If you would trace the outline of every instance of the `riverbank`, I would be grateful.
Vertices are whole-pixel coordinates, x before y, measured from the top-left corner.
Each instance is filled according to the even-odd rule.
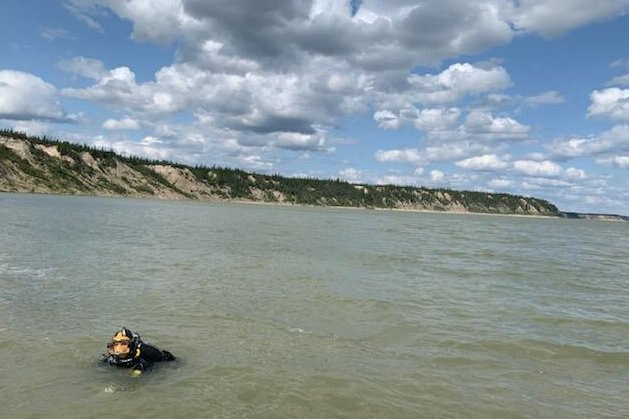
[[[68,195],[113,196],[178,200],[186,199],[215,202],[226,201],[288,205],[310,205],[328,207],[346,207],[418,211],[486,213],[508,215],[561,216],[560,210],[550,202],[537,198],[498,193],[390,185],[351,184],[340,180],[326,180],[306,178],[290,178],[277,175],[266,175],[219,167],[188,166],[176,163],[121,156],[111,151],[95,149],[87,146],[49,140],[6,131],[0,137],[0,191],[17,192],[56,193]]]

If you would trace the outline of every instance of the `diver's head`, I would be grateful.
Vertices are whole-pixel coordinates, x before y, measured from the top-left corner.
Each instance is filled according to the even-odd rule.
[[[108,343],[107,348],[108,354],[118,359],[124,359],[131,358],[135,351],[137,345],[138,335],[135,334],[130,330],[125,327],[116,332],[112,338],[111,342]]]

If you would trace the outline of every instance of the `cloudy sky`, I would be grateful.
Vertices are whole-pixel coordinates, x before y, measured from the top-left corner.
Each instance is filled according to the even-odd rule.
[[[629,0],[58,0],[4,0],[0,21],[0,127],[108,148],[118,152],[191,164],[218,165],[262,173],[344,179],[351,182],[396,184],[513,193],[547,199],[565,211],[629,213]]]

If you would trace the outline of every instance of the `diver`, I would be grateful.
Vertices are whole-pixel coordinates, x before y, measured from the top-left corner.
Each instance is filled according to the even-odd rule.
[[[107,355],[103,355],[102,362],[115,366],[132,369],[132,375],[138,375],[147,370],[155,363],[165,361],[172,361],[176,359],[174,355],[168,351],[159,349],[154,346],[144,343],[138,334],[133,332],[124,326],[123,328],[116,332],[107,346]]]

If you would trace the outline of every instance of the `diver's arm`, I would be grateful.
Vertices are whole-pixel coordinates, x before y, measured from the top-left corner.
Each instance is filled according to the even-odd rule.
[[[100,364],[107,364],[111,365],[114,364],[113,359],[111,355],[103,354],[101,354],[101,357],[98,362]]]
[[[152,363],[148,360],[142,357],[141,356],[133,366],[132,369],[132,374],[133,376],[137,376],[148,370],[152,365]]]
[[[136,377],[142,374],[146,369],[146,367],[140,362],[137,363],[137,364],[132,367],[130,374],[131,376]]]

